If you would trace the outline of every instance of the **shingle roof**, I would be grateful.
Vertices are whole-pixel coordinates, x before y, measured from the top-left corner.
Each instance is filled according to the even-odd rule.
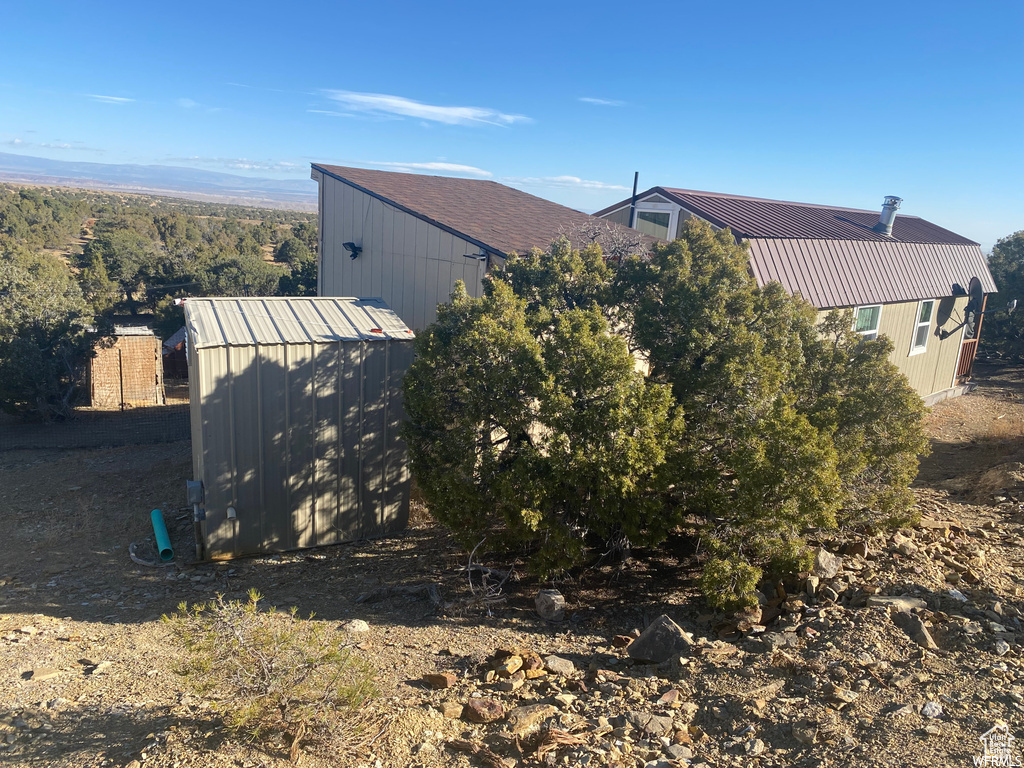
[[[525,253],[534,248],[545,249],[561,234],[565,234],[574,227],[593,222],[594,218],[590,215],[489,180],[457,178],[371,170],[320,164],[312,164],[315,168],[366,193],[392,204],[411,214],[501,254]]]
[[[641,200],[655,193],[674,202],[716,226],[730,229],[737,238],[749,240],[752,272],[760,285],[777,280],[791,293],[798,293],[818,308],[848,307],[868,304],[910,301],[951,295],[954,282],[966,289],[972,276],[978,276],[986,294],[997,290],[978,243],[917,217],[897,214],[891,238],[870,229],[878,220],[878,211],[799,203],[655,186],[637,197]],[[596,213],[600,216],[622,208],[628,200]]]

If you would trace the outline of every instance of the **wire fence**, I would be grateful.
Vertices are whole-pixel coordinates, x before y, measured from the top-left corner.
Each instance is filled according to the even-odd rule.
[[[139,407],[107,411],[92,409],[81,409],[75,412],[74,417],[65,421],[49,423],[26,423],[10,420],[0,421],[0,451],[28,449],[76,449],[148,444],[191,440],[189,403],[178,400],[166,405]]]

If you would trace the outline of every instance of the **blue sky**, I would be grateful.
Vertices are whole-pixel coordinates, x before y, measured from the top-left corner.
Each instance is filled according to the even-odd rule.
[[[387,3],[218,3],[9,3],[3,12],[4,68],[0,73],[0,151],[70,160],[182,165],[256,176],[307,178],[310,161],[490,178],[584,210],[595,210],[625,197],[637,169],[642,188],[661,185],[875,209],[887,193],[904,197],[902,212],[925,217],[989,246],[998,238],[1024,228],[1024,2],[754,3]]]

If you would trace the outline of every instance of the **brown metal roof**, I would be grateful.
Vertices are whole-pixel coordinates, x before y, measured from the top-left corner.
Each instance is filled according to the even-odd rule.
[[[547,249],[553,240],[575,227],[593,222],[595,217],[492,181],[371,170],[329,165],[313,164],[313,168],[454,234],[474,242],[483,248],[504,255],[514,252],[525,253],[534,248]]]
[[[754,238],[749,240],[752,269],[759,285],[778,280],[790,293],[798,293],[818,308],[849,307],[868,304],[899,302],[950,296],[954,282],[966,289],[972,276],[978,276],[986,293],[996,292],[996,287],[988,270],[985,258],[977,245],[882,242],[830,239],[784,239]]]
[[[720,228],[728,227],[737,238],[749,240],[752,272],[760,285],[777,280],[791,293],[798,293],[818,308],[849,307],[867,304],[909,301],[950,296],[954,282],[966,289],[972,276],[978,276],[986,294],[997,290],[978,243],[915,216],[896,215],[892,237],[886,237],[870,229],[878,220],[879,212],[661,187],[655,187],[638,196],[638,201],[657,193]],[[629,205],[628,199],[594,214],[600,216]]]
[[[738,238],[798,238],[860,240],[880,242],[904,242],[979,245],[973,241],[918,217],[896,214],[891,238],[872,230],[879,218],[879,211],[793,202],[664,187],[655,187],[638,196],[638,201],[652,194],[660,194],[719,227],[728,227]],[[627,200],[595,213],[600,216],[629,204]]]

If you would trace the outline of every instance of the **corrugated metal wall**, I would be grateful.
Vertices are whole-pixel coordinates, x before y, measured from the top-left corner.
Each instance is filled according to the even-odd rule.
[[[214,558],[309,547],[374,536],[404,528],[408,520],[409,480],[404,445],[398,433],[403,416],[400,388],[402,377],[413,359],[412,341],[383,340],[189,348],[190,392],[193,404],[194,476],[204,482],[206,518],[203,528],[207,557]],[[228,507],[235,508],[237,519],[228,519]]]
[[[481,296],[486,263],[466,256],[480,253],[479,247],[332,178],[318,173],[320,186],[321,263],[318,295],[380,297],[413,329],[421,330],[435,320],[437,304],[447,301],[457,280],[463,279],[471,296]],[[363,247],[358,258],[352,259],[342,245],[350,241]]]

